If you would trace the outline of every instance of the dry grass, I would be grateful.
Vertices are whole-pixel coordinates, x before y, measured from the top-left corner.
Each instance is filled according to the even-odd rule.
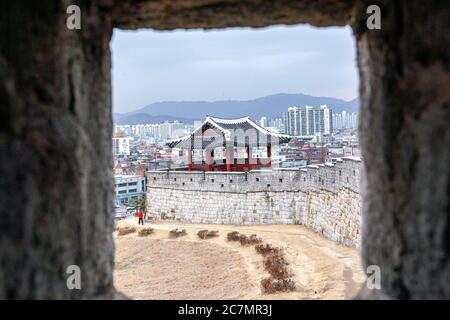
[[[218,231],[202,230],[200,230],[197,234],[197,236],[201,239],[207,239],[215,237],[218,237],[219,233]]]
[[[187,233],[185,229],[179,229],[178,228],[171,230],[169,233],[169,238],[176,238],[187,235]]]
[[[188,224],[169,222],[159,222],[144,226],[154,228],[154,233],[146,237],[140,237],[137,232],[123,237],[114,232],[117,247],[116,254],[115,280],[117,288],[133,299],[304,299],[336,299],[351,298],[367,277],[361,268],[357,250],[339,246],[300,226],[279,225],[267,226],[243,226]],[[285,265],[289,273],[288,279],[275,279],[272,275],[286,277],[286,273],[279,275],[273,271],[271,275],[266,269],[265,262],[272,252],[276,252],[273,247],[282,248],[289,265]],[[264,235],[264,239],[269,241],[258,244],[261,254],[251,246],[241,246],[238,234],[255,235]],[[219,230],[219,237],[208,240],[202,240],[197,236],[198,230]],[[187,235],[176,239],[168,239],[169,231],[176,228],[186,230]],[[119,228],[126,224],[136,227],[138,232],[141,228],[134,219],[117,222]],[[270,264],[277,265],[286,260],[274,258]],[[262,282],[265,277],[270,279]]]
[[[153,228],[149,227],[145,227],[147,228],[142,228],[138,231],[138,235],[141,236],[147,236],[153,233],[154,232]]]
[[[213,241],[200,240],[194,231],[186,228],[188,235],[174,240],[165,239],[169,230],[164,233],[152,226],[156,230],[152,236],[141,238],[137,234],[117,238],[118,245],[114,280],[116,288],[132,299],[154,299],[183,300],[238,299],[254,291],[260,292],[258,279],[255,283],[249,276],[245,260],[241,253],[217,244]],[[193,234],[192,239],[186,239]]]
[[[136,232],[136,228],[131,226],[124,226],[122,227],[117,227],[118,235],[121,236]]]

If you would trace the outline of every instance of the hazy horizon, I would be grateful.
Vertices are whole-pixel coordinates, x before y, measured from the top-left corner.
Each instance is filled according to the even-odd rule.
[[[115,114],[126,113],[136,111],[149,105],[158,103],[177,102],[205,102],[210,103],[228,101],[250,101],[255,100],[259,98],[262,98],[275,95],[290,94],[303,94],[309,96],[314,96],[302,92],[294,93],[280,92],[278,93],[274,93],[265,95],[260,97],[256,97],[247,99],[236,99],[214,100],[205,100],[207,99],[202,100],[198,99],[192,100],[168,100],[154,101],[138,107],[131,109],[127,111],[119,112],[121,111],[114,111]],[[357,96],[351,99],[342,99],[338,97],[324,96],[318,96],[316,97],[323,98],[334,98],[343,100],[347,102],[350,102],[358,98],[358,94]]]
[[[349,28],[329,28],[321,29],[308,26],[275,26],[261,29],[239,28],[207,31],[199,30],[155,31],[149,30],[127,31],[115,30],[112,42],[113,107],[115,113],[123,113],[135,110],[155,102],[170,101],[199,101],[248,100],[281,93],[309,95],[323,97],[332,97],[350,101],[358,96],[358,80],[354,39]]]

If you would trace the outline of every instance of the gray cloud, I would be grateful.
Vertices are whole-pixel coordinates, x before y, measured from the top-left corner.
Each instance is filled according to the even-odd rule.
[[[130,31],[115,30],[112,43],[113,69],[113,105],[116,112],[127,112],[156,101],[179,100],[205,100],[210,101],[226,99],[250,99],[276,93],[302,93],[320,96],[330,96],[350,100],[357,96],[357,72],[355,58],[355,45],[349,28],[332,28],[320,29],[307,26],[276,26],[271,28],[255,29],[244,28],[207,31],[203,30],[162,32],[148,30]]]

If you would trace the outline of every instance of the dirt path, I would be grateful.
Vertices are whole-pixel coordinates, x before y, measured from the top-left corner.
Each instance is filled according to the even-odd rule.
[[[115,285],[122,292],[135,299],[348,299],[354,295],[365,278],[361,268],[359,254],[356,249],[344,247],[325,239],[302,226],[292,225],[262,225],[254,226],[206,225],[158,222],[145,224],[155,229],[154,234],[146,237],[140,237],[135,233],[123,236],[115,235],[116,247]],[[244,234],[257,234],[267,243],[284,248],[286,256],[290,264],[289,268],[296,274],[292,277],[297,287],[295,291],[268,295],[261,294],[260,281],[269,275],[263,268],[263,260],[256,252],[253,246],[243,247],[238,243],[226,241],[226,234],[231,231],[237,231]],[[197,236],[197,232],[202,229],[219,230],[219,237],[207,240],[200,240]],[[177,239],[168,239],[168,231],[175,228],[186,228],[187,235]],[[130,224],[137,226],[135,219],[120,222],[120,224]]]

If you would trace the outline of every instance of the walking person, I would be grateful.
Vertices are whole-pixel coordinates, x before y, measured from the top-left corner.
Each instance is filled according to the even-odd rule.
[[[138,220],[139,218],[138,223],[140,225],[142,221],[142,225],[144,225],[143,214],[142,210],[139,210],[138,215]]]

